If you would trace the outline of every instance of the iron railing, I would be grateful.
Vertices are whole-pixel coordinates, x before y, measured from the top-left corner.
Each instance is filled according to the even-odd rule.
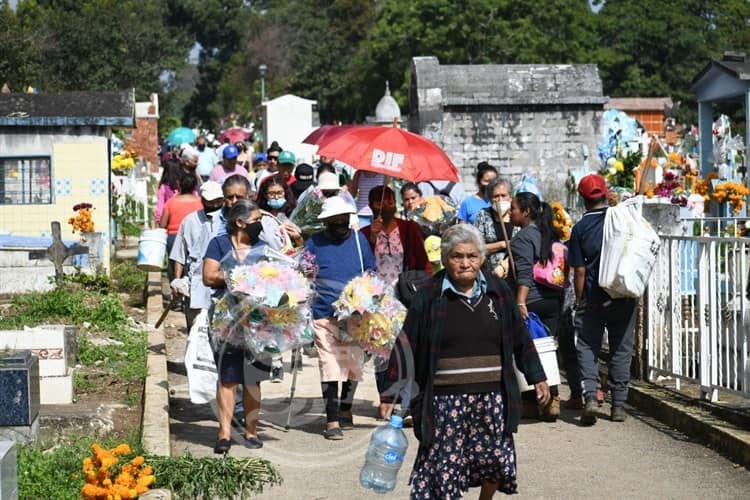
[[[748,285],[750,266],[750,239],[730,237],[674,236],[661,235],[662,245],[650,280],[647,298],[647,335],[649,380],[665,375],[674,377],[679,391],[681,379],[693,381],[700,384],[702,396],[715,402],[718,398],[718,389],[731,390],[750,398],[750,303]]]

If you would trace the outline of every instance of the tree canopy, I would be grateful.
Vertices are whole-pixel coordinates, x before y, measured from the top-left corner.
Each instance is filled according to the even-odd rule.
[[[750,2],[743,0],[605,0],[595,14],[586,0],[471,0],[161,0],[20,0],[14,12],[7,1],[0,0],[0,81],[17,90],[30,85],[46,91],[136,88],[139,98],[158,90],[168,114],[178,115],[187,124],[215,128],[229,116],[252,117],[261,102],[259,65],[267,65],[266,96],[270,98],[289,92],[317,100],[322,121],[360,121],[373,111],[387,79],[400,106],[406,107],[411,57],[434,55],[444,64],[529,63],[597,63],[607,96],[670,96],[691,107],[690,82],[711,58],[718,58],[726,50],[750,51]],[[198,47],[197,65],[187,65],[187,55]]]

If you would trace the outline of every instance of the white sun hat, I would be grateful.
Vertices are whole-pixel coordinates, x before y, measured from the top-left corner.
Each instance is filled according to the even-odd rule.
[[[337,215],[346,214],[351,214],[355,213],[355,209],[340,196],[333,196],[330,198],[326,199],[322,207],[321,213],[318,217],[319,220],[323,220]]]
[[[341,188],[338,181],[338,177],[336,174],[329,172],[323,172],[319,174],[317,187],[321,190],[340,190]]]

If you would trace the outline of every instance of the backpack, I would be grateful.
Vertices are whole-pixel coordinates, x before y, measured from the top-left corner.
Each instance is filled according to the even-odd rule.
[[[568,277],[567,254],[567,247],[563,244],[559,242],[553,242],[552,247],[552,256],[544,266],[539,262],[535,263],[533,269],[533,280],[537,283],[555,290],[562,290],[569,285]]]
[[[649,278],[655,264],[661,243],[658,235],[645,218],[641,215],[643,196],[637,196],[608,209],[605,216],[599,270],[598,285],[612,298],[636,298],[642,296],[648,284]]]

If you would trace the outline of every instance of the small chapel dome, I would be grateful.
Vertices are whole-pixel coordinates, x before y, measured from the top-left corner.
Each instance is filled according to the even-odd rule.
[[[393,122],[394,119],[401,119],[401,113],[400,108],[396,100],[391,95],[389,87],[389,83],[387,80],[386,84],[385,95],[378,101],[375,111],[375,118],[377,123],[388,123]]]

